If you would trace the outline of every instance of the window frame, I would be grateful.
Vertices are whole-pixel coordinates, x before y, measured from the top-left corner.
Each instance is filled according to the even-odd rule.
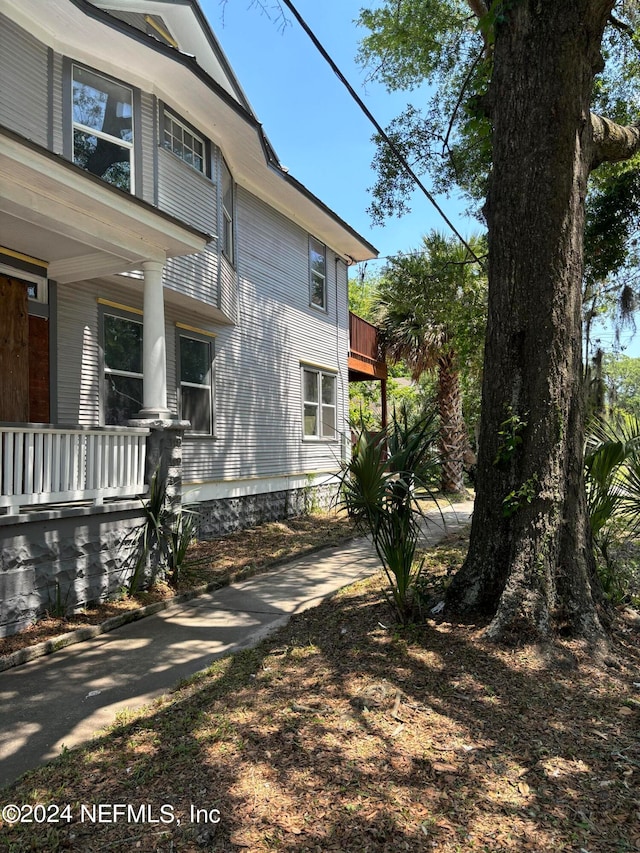
[[[220,247],[222,253],[233,266],[235,266],[235,184],[232,173],[223,157],[220,157],[220,204],[221,228]],[[225,202],[226,190],[226,185],[227,181],[230,195],[231,205],[229,210]]]
[[[108,367],[106,361],[106,347],[105,324],[106,317],[112,317],[140,325],[141,334],[140,343],[142,360],[144,327],[142,310],[132,308],[121,308],[107,304],[99,304],[99,337],[100,359],[100,423],[105,426],[121,426],[126,424],[115,424],[107,423],[107,396],[108,390],[107,377],[111,375],[137,379],[142,382],[141,409],[144,405],[144,366],[141,362],[141,373]],[[131,413],[134,419],[138,413]]]
[[[337,384],[338,372],[333,370],[302,362],[300,366],[301,386],[301,400],[302,434],[303,441],[322,442],[327,443],[331,442],[335,443],[339,442],[338,421],[338,389]],[[316,390],[317,400],[306,400],[305,373],[316,374]],[[305,409],[310,406],[316,406],[316,415],[315,419],[316,429],[314,433],[306,433],[306,420]],[[333,404],[324,404],[322,396],[324,379],[330,379],[333,384]],[[333,409],[333,418],[332,435],[324,435],[324,413],[325,409]]]
[[[210,160],[208,140],[204,135],[189,123],[182,118],[166,104],[160,103],[160,129],[158,142],[161,148],[170,153],[179,160],[184,163],[198,173],[206,177],[210,177]],[[202,169],[198,168],[179,154],[166,144],[165,137],[166,131],[164,125],[165,117],[195,138],[202,146]]]
[[[128,192],[113,182],[107,180],[101,175],[97,175],[75,162],[75,131],[101,139],[111,144],[129,150],[129,194],[134,195],[138,194],[138,177],[136,165],[142,154],[139,149],[137,128],[138,92],[134,87],[124,81],[82,63],[67,59],[68,75],[68,87],[69,119],[65,126],[70,127],[70,133],[68,147],[64,147],[68,157],[77,167],[101,180],[106,184],[124,192]],[[130,93],[131,125],[131,142],[125,140],[75,120],[74,84],[76,80],[75,73],[76,68],[121,87]]]
[[[312,308],[327,313],[327,249],[326,245],[312,235],[309,235],[308,250],[309,278],[309,303]],[[323,270],[321,273],[314,269],[313,260],[313,256],[314,242],[317,246],[322,248],[322,252],[316,251],[316,254],[322,254],[323,262]],[[314,281],[314,277],[320,277],[322,281],[322,305],[314,300],[315,290]]]
[[[186,431],[186,436],[199,438],[215,438],[215,430],[215,335],[197,331],[180,325],[176,325],[176,382],[178,413],[181,420],[187,420],[183,413],[183,386],[195,388],[207,388],[209,392],[209,431],[205,432],[200,430],[190,429]],[[209,349],[209,384],[192,383],[182,379],[182,339],[194,340],[207,345]]]

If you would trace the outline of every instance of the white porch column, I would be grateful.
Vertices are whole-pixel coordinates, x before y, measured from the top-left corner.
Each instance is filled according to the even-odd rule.
[[[164,263],[156,261],[145,261],[142,265],[144,273],[143,334],[143,408],[139,414],[140,418],[156,418],[165,419],[171,416],[167,407],[167,376],[164,301],[162,274]]]

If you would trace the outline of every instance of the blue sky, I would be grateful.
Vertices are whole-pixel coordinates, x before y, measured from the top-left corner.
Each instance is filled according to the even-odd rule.
[[[271,21],[252,0],[227,0],[225,7],[217,0],[200,0],[202,7],[240,82],[280,159],[293,175],[375,246],[383,256],[419,247],[422,234],[434,228],[448,229],[425,197],[417,192],[411,204],[412,213],[400,219],[390,219],[384,227],[373,226],[367,210],[369,203],[368,188],[375,182],[370,163],[376,150],[370,139],[375,130],[293,17],[284,29],[275,9]],[[365,71],[354,61],[362,33],[353,23],[367,0],[297,0],[296,7],[378,121],[384,126],[403,109],[412,93],[388,94],[381,85],[365,82]],[[478,231],[478,223],[463,217],[463,207],[442,197],[439,201],[463,236]],[[266,6],[274,10],[276,0],[263,0]],[[373,271],[382,265],[371,263],[368,269]]]
[[[419,247],[422,235],[435,228],[445,231],[449,229],[423,194],[416,192],[410,203],[412,213],[390,220],[383,226],[373,226],[367,210],[374,175],[370,165],[376,149],[370,139],[375,130],[296,21],[292,17],[283,28],[274,0],[262,0],[272,15],[271,19],[261,11],[258,0],[199,0],[247,96],[283,164],[300,181],[376,247],[382,257]],[[364,34],[354,23],[362,6],[376,6],[376,0],[297,0],[295,6],[381,125],[385,126],[412,100],[419,106],[421,93],[402,92],[389,94],[383,86],[366,81],[366,73],[355,61],[359,42]],[[460,199],[439,197],[438,202],[464,237],[480,231],[479,222],[466,216]],[[631,345],[628,331],[622,337],[628,355],[640,357],[640,335],[636,335]],[[613,332],[605,327],[600,335],[604,349],[612,349]],[[383,263],[369,262],[367,274],[382,268]]]

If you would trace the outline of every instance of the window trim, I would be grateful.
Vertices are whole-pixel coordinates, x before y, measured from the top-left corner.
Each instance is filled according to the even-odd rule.
[[[143,312],[139,309],[126,306],[120,307],[106,301],[98,302],[98,321],[100,366],[99,387],[99,423],[104,426],[110,426],[114,424],[107,424],[106,417],[107,375],[122,376],[142,380],[142,391],[144,395],[144,375],[143,370],[139,373],[110,368],[106,364],[105,341],[105,317],[110,316],[128,321],[138,323],[144,336]],[[140,344],[143,346],[143,336]],[[143,399],[140,405],[144,405]]]
[[[334,443],[339,442],[338,419],[338,391],[337,382],[338,374],[337,370],[330,369],[307,363],[301,362],[300,366],[301,388],[301,394],[302,440],[311,442]],[[305,395],[305,372],[316,374],[316,388],[318,396],[317,401],[307,401]],[[316,433],[312,434],[305,433],[305,406],[315,405],[317,410],[316,421]],[[322,403],[322,381],[325,377],[333,380],[334,398],[334,404],[330,406]],[[322,435],[324,421],[322,412],[326,408],[333,408],[333,436]]]
[[[184,420],[182,408],[182,386],[200,388],[208,388],[210,405],[209,432],[198,431],[193,429],[187,430],[185,434],[191,438],[215,438],[215,334],[185,326],[184,324],[176,324],[176,380],[177,406],[180,419]],[[208,345],[210,358],[210,385],[204,385],[182,381],[182,374],[181,342],[182,338],[198,341]]]
[[[235,225],[235,184],[232,173],[223,157],[220,157],[220,203],[221,229],[220,246],[221,252],[234,267],[235,265],[235,246],[236,242]],[[228,177],[231,196],[231,210],[228,210],[225,204],[225,178]],[[232,243],[229,248],[228,242]]]
[[[142,152],[140,148],[138,128],[139,100],[138,90],[126,82],[83,63],[70,59],[65,59],[66,73],[64,78],[68,87],[68,97],[64,99],[68,106],[69,114],[63,126],[70,128],[68,141],[65,145],[65,156],[75,165],[74,153],[75,149],[75,130],[94,136],[130,151],[129,195],[140,195],[140,178],[135,164],[141,161]],[[75,121],[74,116],[74,85],[75,79],[74,72],[75,68],[81,69],[124,88],[131,93],[131,124],[132,142],[127,141]],[[122,188],[106,180],[101,175],[95,175],[101,180],[108,185],[125,192]],[[93,174],[81,166],[77,167],[83,171]],[[65,117],[63,108],[63,122]]]
[[[308,248],[309,282],[309,303],[312,308],[319,311],[327,312],[327,304],[328,300],[327,291],[327,245],[312,235],[309,235]],[[312,256],[312,252],[313,242],[322,247],[323,263],[323,272],[319,273],[313,269]],[[314,303],[314,275],[318,275],[322,277],[322,304]]]
[[[159,147],[166,151],[191,168],[197,173],[209,178],[211,173],[210,164],[210,157],[208,139],[192,125],[180,116],[166,104],[161,102],[160,109],[158,141]],[[193,163],[190,163],[178,154],[174,152],[172,147],[168,147],[165,142],[165,136],[164,119],[167,115],[170,120],[185,130],[199,141],[202,145],[203,152],[202,159],[202,169],[198,169]]]

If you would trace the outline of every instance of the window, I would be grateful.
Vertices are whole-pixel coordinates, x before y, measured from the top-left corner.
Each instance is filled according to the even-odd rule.
[[[310,300],[312,305],[324,309],[326,308],[326,246],[311,236],[309,242],[310,289]]]
[[[117,316],[104,313],[103,318],[104,379],[104,420],[106,425],[125,425],[129,419],[136,417],[143,406],[142,341],[143,323],[121,316]]]
[[[337,436],[336,409],[336,375],[325,371],[305,366],[302,370],[303,390],[303,436],[336,440]]]
[[[163,144],[165,148],[173,153],[189,165],[201,173],[205,173],[205,145],[204,140],[172,115],[165,111],[163,115]]]
[[[233,178],[226,164],[222,161],[222,212],[223,216],[222,231],[222,251],[229,260],[233,263],[234,247],[233,208]]]
[[[133,94],[130,88],[86,69],[74,65],[72,90],[73,106],[73,163],[127,192],[133,192]]]
[[[180,334],[179,341],[180,388],[180,417],[191,422],[190,432],[205,435],[212,435],[212,379],[213,345],[212,341]]]

